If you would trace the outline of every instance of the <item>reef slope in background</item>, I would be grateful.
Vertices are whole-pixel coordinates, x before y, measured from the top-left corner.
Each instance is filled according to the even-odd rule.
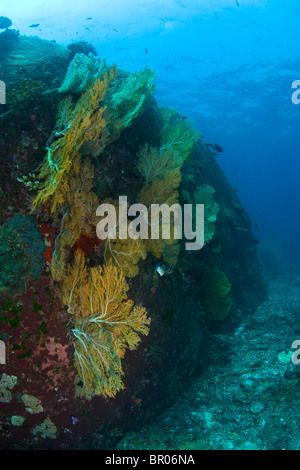
[[[5,266],[5,279],[1,279],[3,290],[0,299],[0,338],[7,345],[7,363],[0,366],[0,447],[23,449],[113,448],[127,430],[133,430],[152,419],[173,403],[205,366],[209,353],[204,342],[207,328],[230,331],[238,325],[242,315],[250,315],[265,297],[266,291],[260,272],[249,217],[208,146],[200,138],[183,166],[180,192],[191,192],[203,184],[215,188],[214,201],[220,206],[213,237],[200,252],[190,253],[181,249],[176,266],[161,278],[154,271],[159,260],[150,255],[141,265],[138,274],[128,281],[129,289],[128,296],[137,305],[143,305],[151,318],[150,334],[142,337],[138,348],[133,351],[127,350],[123,362],[125,389],[117,393],[115,398],[93,397],[90,401],[75,395],[74,384],[76,377],[68,314],[63,303],[59,285],[53,281],[49,267],[58,226],[51,216],[31,211],[33,194],[17,179],[34,171],[44,158],[46,143],[54,128],[57,106],[60,98],[57,93],[44,93],[61,85],[73,54],[64,46],[34,38],[19,36],[0,56],[0,79],[11,85],[17,97],[5,107],[0,123],[0,177],[1,269]],[[156,141],[161,125],[156,101],[152,97],[147,107],[119,137],[105,149],[100,158],[95,158],[95,193],[118,197],[127,188],[136,186],[136,156],[144,143]],[[225,274],[230,283],[231,312],[223,321],[209,321],[205,307],[218,310],[223,300],[209,282],[215,269]],[[18,88],[18,83],[24,85],[24,79],[32,92]],[[23,226],[13,217],[17,214],[23,217]],[[81,245],[88,255],[95,248]],[[41,237],[45,244],[42,258],[40,246]],[[39,90],[37,83],[44,84]]]

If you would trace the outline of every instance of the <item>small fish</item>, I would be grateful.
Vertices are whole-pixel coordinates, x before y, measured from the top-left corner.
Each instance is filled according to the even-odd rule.
[[[255,228],[258,229],[258,225],[256,221],[255,224]]]
[[[91,17],[87,17],[86,20],[92,20],[92,18]]]
[[[155,268],[155,273],[159,275],[159,276],[163,276],[165,274],[166,270],[166,266],[163,264],[158,264]]]
[[[215,17],[216,17],[217,20],[219,20],[219,18],[217,14],[215,13],[217,12],[213,12]]]
[[[223,153],[224,152],[221,146],[217,144],[207,143],[207,146],[219,153]]]
[[[145,48],[145,53],[148,54],[148,50],[149,49]]]
[[[235,0],[236,5],[239,7],[240,6],[238,0]]]
[[[259,244],[259,240],[258,240],[254,238],[253,237],[253,241],[257,244]]]
[[[36,28],[41,25],[39,24],[32,24],[28,27],[32,28]]]

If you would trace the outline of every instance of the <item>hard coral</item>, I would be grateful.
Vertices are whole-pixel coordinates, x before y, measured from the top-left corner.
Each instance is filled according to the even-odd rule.
[[[6,29],[6,30],[0,33],[0,49],[2,53],[6,53],[10,51],[14,45],[15,41],[17,41],[19,37],[19,31],[17,31],[13,29]]]
[[[12,24],[12,22],[8,17],[0,16],[0,29],[5,29],[11,26]]]
[[[28,78],[22,78],[22,79],[15,81],[11,83],[8,83],[7,88],[7,101],[6,99],[8,105],[15,105],[33,96],[34,94],[45,86],[42,82]],[[0,46],[1,44],[1,34],[0,36]]]

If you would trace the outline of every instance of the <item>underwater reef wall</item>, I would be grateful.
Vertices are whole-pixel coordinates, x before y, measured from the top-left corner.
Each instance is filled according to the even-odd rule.
[[[112,448],[127,430],[135,429],[160,413],[176,399],[206,365],[210,352],[206,347],[205,337],[210,328],[236,328],[242,315],[249,315],[263,300],[266,292],[259,268],[249,217],[216,160],[211,148],[201,138],[199,132],[174,109],[161,107],[154,97],[155,73],[147,68],[131,74],[96,57],[91,46],[80,44],[78,50],[38,39],[18,36],[10,48],[0,54],[1,78],[7,85],[7,102],[0,109],[0,225],[0,339],[6,345],[6,361],[0,364],[0,448],[5,449],[27,449]],[[100,240],[96,235],[96,210],[99,203],[108,202],[117,208],[119,195],[127,195],[129,203],[142,202],[148,209],[153,204],[205,204],[205,245],[201,251],[189,251],[173,234],[168,241],[161,239]]]

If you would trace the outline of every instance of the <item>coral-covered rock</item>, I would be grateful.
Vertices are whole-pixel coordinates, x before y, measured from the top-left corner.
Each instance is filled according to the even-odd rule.
[[[5,29],[11,26],[12,24],[12,22],[8,17],[0,16],[0,29]]]
[[[226,329],[237,323],[239,311],[246,314],[257,306],[264,293],[248,216],[208,147],[188,125],[173,111],[160,112],[152,96],[154,73],[148,70],[133,75],[121,73],[110,80],[115,86],[101,94],[101,83],[92,84],[83,95],[63,99],[56,90],[63,81],[70,56],[67,48],[33,38],[20,37],[12,52],[16,59],[13,65],[0,53],[0,61],[13,83],[19,77],[20,67],[26,67],[26,78],[45,82],[45,94],[26,96],[0,118],[0,184],[1,221],[0,236],[0,339],[6,346],[6,364],[0,364],[0,448],[5,449],[21,448],[25,449],[112,448],[128,429],[135,430],[169,406],[205,366],[207,354],[205,339],[207,329],[216,327],[209,321],[208,309],[214,320],[226,317],[221,324]],[[97,201],[115,201],[124,193],[132,203],[140,196],[147,207],[156,201],[174,203],[205,197],[204,204],[209,205],[210,232],[203,249],[196,252],[186,251],[183,240],[166,242],[143,240],[117,240],[109,246],[106,241],[95,239]],[[124,387],[112,386],[113,393],[101,393],[102,388],[95,377],[102,347],[107,348],[102,356],[106,378],[112,381],[117,378],[111,373],[118,364]],[[79,249],[82,253],[83,282],[77,290],[77,270],[72,270]],[[24,181],[26,174],[38,175],[39,182],[30,192]],[[87,369],[91,393],[79,395],[76,391],[83,389]],[[151,149],[153,172],[145,164],[150,152],[140,149]],[[161,167],[158,162],[160,154],[168,156]],[[109,268],[113,271],[104,284],[102,279]],[[126,261],[130,255],[135,259],[129,270]],[[115,299],[113,286],[120,286]],[[210,278],[208,273],[221,273],[217,277]],[[170,124],[173,118],[177,120],[174,130]],[[122,321],[131,322],[132,327],[125,327]],[[132,85],[136,93],[129,94]],[[105,127],[107,134],[99,134]]]
[[[25,291],[26,279],[30,276],[31,270],[30,261],[26,253],[20,236],[16,230],[7,223],[4,223],[0,229],[0,262],[1,266],[0,283],[0,290],[7,293],[13,297],[21,292]]]

